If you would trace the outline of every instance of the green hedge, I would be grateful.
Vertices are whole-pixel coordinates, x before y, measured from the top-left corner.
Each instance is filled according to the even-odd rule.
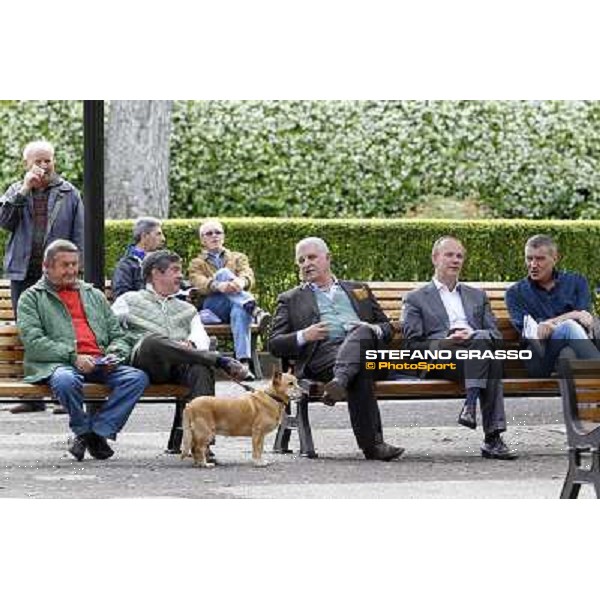
[[[302,237],[319,236],[326,240],[332,252],[334,269],[338,277],[361,280],[428,281],[432,273],[430,254],[433,242],[442,235],[451,234],[463,240],[467,249],[467,258],[462,275],[462,280],[513,281],[524,276],[523,248],[527,238],[538,233],[548,233],[556,239],[564,256],[560,267],[578,271],[586,276],[594,289],[600,282],[600,266],[596,258],[600,244],[600,221],[530,221],[526,220],[464,221],[440,220],[337,220],[259,218],[249,219],[223,218],[227,247],[247,253],[257,276],[257,293],[263,306],[273,309],[278,294],[298,283],[297,270],[294,264],[294,246]],[[168,220],[163,223],[169,247],[179,253],[186,265],[201,251],[197,232],[200,220]],[[106,276],[110,278],[115,265],[131,238],[132,221],[106,221]],[[3,250],[5,236],[3,232],[0,236]]]
[[[594,288],[600,281],[600,266],[595,258],[600,244],[600,221],[583,221],[577,222],[510,220],[481,221],[407,220],[338,220],[257,218],[253,219],[225,219],[226,246],[247,253],[257,274],[257,292],[262,303],[272,310],[277,294],[299,283],[294,262],[294,248],[299,239],[313,235],[325,238],[331,250],[335,272],[340,278],[367,280],[425,281],[432,275],[430,254],[433,241],[442,235],[453,234],[465,242],[468,254],[462,276],[463,280],[512,281],[525,275],[523,256],[524,244],[527,238],[538,233],[548,233],[554,237],[564,255],[561,266],[585,274]],[[164,225],[169,247],[180,253],[186,265],[201,251],[197,235],[198,220],[168,220]],[[130,238],[131,221],[108,221],[107,226],[107,277]]]

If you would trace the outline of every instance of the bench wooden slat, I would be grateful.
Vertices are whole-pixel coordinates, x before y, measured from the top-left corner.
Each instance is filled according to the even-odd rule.
[[[583,421],[588,421],[592,423],[596,423],[600,422],[600,407],[590,407],[586,408],[580,407],[578,410],[578,414],[579,418]]]
[[[17,379],[2,379],[0,382],[0,397],[30,397],[34,398],[47,397],[51,397],[51,391],[49,385],[39,384],[29,384]],[[144,393],[144,397],[151,398],[179,398],[185,395],[188,391],[187,387],[173,384],[152,384],[145,389]],[[110,392],[110,388],[105,385],[90,383],[85,383],[83,389],[86,397],[95,398],[105,398]]]
[[[463,393],[463,389],[457,382],[446,380],[437,380],[427,379],[423,380],[413,379],[392,381],[379,381],[375,383],[376,395],[381,398],[414,397],[431,395],[450,396],[455,396]],[[505,395],[525,395],[529,394],[552,393],[559,394],[558,380],[550,378],[538,379],[504,378],[503,383]]]

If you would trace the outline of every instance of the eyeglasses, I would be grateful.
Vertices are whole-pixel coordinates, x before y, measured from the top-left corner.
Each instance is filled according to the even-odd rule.
[[[202,235],[207,236],[218,236],[223,235],[224,232],[219,230],[211,230],[203,233]]]

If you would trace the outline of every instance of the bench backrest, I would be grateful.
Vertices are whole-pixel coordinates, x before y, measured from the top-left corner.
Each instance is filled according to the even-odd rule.
[[[23,347],[19,337],[17,329],[15,325],[4,325],[0,327],[0,380],[22,379],[23,375]]]
[[[375,297],[390,320],[396,323],[400,322],[403,300],[408,293],[424,285],[424,282],[365,282],[369,285]],[[488,297],[493,312],[498,322],[498,327],[502,333],[505,340],[514,342],[519,339],[519,335],[511,323],[505,301],[505,292],[512,282],[465,282],[465,284],[484,290]]]

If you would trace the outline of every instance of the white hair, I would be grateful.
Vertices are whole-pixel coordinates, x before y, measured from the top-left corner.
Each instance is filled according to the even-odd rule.
[[[296,245],[295,252],[296,256],[298,256],[300,249],[305,246],[309,245],[313,245],[323,252],[329,255],[329,249],[325,241],[318,237],[308,237],[299,241]]]
[[[201,224],[199,228],[199,235],[201,236],[208,229],[216,225],[219,229],[224,230],[223,226],[221,222],[217,220],[208,220]]]
[[[51,143],[44,140],[36,140],[28,143],[25,147],[23,151],[23,158],[26,162],[28,160],[28,156],[34,151],[39,149],[48,151],[54,156],[55,151],[53,146]]]

